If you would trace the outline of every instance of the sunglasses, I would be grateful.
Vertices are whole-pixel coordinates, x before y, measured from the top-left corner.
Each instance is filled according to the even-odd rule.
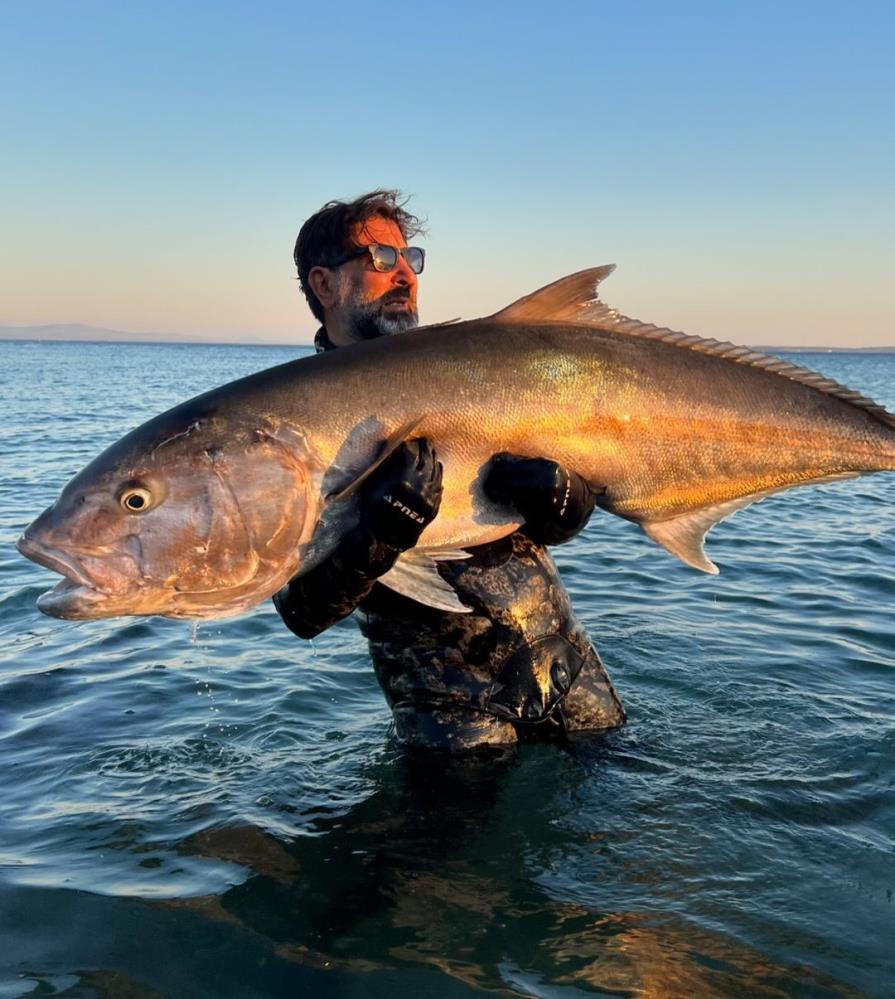
[[[425,250],[419,247],[411,246],[401,248],[380,244],[371,244],[359,248],[345,255],[331,266],[338,267],[350,260],[368,253],[371,259],[374,269],[379,272],[390,272],[397,266],[399,257],[402,256],[414,274],[422,273],[425,261]]]

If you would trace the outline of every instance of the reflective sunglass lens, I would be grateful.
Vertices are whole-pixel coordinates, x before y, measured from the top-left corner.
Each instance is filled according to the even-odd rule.
[[[374,244],[364,248],[370,255],[374,269],[380,272],[389,272],[397,266],[399,254],[403,256],[411,270],[416,274],[420,274],[424,268],[425,251],[418,247],[407,247],[399,249],[391,246],[380,244]]]
[[[373,265],[376,270],[382,272],[387,272],[392,270],[397,265],[398,255],[397,249],[393,247],[382,245],[377,245],[370,248]]]
[[[407,247],[403,254],[408,265],[415,274],[421,274],[424,264],[424,251],[418,247]]]

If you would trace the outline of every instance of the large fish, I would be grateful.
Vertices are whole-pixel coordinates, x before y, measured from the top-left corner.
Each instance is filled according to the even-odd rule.
[[[758,499],[791,487],[895,468],[895,418],[873,402],[815,373],[743,348],[666,330],[623,317],[596,298],[595,288],[611,266],[572,274],[486,319],[431,327],[287,363],[210,391],[147,422],[102,453],[67,485],[56,502],[30,525],[18,545],[24,555],[66,577],[37,603],[48,614],[71,619],[153,614],[179,618],[220,617],[244,611],[325,558],[356,519],[357,485],[402,441],[419,435],[431,439],[445,470],[441,512],[383,582],[423,602],[448,610],[464,609],[437,571],[436,561],[509,534],[520,524],[514,510],[491,503],[482,492],[482,474],[496,451],[553,458],[582,475],[599,491],[602,508],[641,525],[649,536],[692,567],[717,572],[703,552],[704,535],[718,520]]]

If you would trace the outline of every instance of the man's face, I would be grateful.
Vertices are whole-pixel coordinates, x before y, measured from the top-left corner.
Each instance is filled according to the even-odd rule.
[[[418,278],[401,255],[396,267],[388,272],[375,271],[369,253],[343,263],[338,272],[338,300],[335,308],[340,311],[343,325],[353,340],[370,339],[415,328],[418,324],[417,299]],[[353,234],[353,241],[359,246],[382,244],[397,247],[407,246],[400,228],[392,221],[379,217],[374,217],[359,226]]]

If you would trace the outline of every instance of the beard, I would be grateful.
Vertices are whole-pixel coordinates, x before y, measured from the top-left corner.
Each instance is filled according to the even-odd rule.
[[[379,298],[368,302],[361,302],[358,289],[350,286],[342,290],[342,302],[351,335],[358,340],[368,340],[403,332],[416,328],[419,322],[417,309],[411,300],[408,292],[403,289],[394,289],[384,294]],[[390,314],[386,312],[386,307],[395,300],[407,303],[407,310],[402,313]]]

